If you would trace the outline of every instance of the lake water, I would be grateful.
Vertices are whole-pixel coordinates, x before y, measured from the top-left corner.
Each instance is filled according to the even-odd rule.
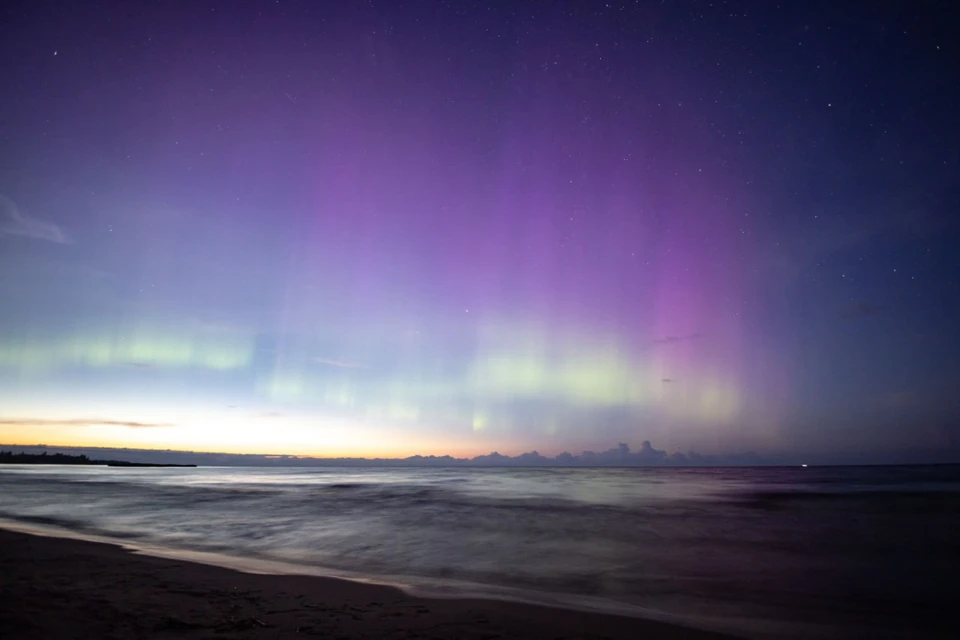
[[[510,598],[648,616],[756,637],[860,637],[869,638],[950,637],[950,615],[960,592],[960,467],[757,468],[699,469],[306,469],[213,467],[186,469],[3,465],[0,469],[0,518],[23,526],[121,541],[129,546],[184,554],[206,552],[207,560],[241,567],[366,578],[391,583],[424,595]]]

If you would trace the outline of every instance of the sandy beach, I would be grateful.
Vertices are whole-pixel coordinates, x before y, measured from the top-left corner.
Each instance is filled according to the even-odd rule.
[[[641,619],[506,602],[459,599],[420,599],[394,588],[323,577],[251,574],[208,565],[137,554],[113,545],[0,530],[0,634],[5,638],[212,638],[433,638],[492,639],[513,638],[633,638],[706,639],[726,636]]]

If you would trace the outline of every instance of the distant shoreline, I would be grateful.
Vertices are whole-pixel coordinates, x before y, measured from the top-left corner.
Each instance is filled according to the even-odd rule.
[[[312,455],[237,453],[167,449],[37,444],[18,444],[0,443],[0,451],[21,451],[40,456],[44,450],[51,456],[57,452],[73,452],[65,455],[85,455],[90,458],[114,460],[113,455],[139,465],[223,467],[358,468],[511,469],[523,468],[536,469],[700,469],[734,468],[738,469],[807,468],[925,467],[960,466],[960,460],[947,459],[924,461],[909,458],[855,463],[809,459],[792,456],[774,461],[741,460],[733,461],[726,457],[702,456],[703,460],[680,463],[670,459],[645,460],[636,458],[637,453],[629,453],[627,459],[588,459],[580,457],[526,458],[525,454],[513,457],[496,454],[471,458],[455,458],[451,456],[411,456],[404,458],[322,457]]]
[[[48,455],[46,451],[40,454],[16,453],[9,451],[0,451],[0,464],[86,466],[131,467],[166,467],[197,468],[196,464],[151,463],[147,462],[134,462],[118,460],[103,460],[91,459],[84,454],[76,455],[57,453]]]

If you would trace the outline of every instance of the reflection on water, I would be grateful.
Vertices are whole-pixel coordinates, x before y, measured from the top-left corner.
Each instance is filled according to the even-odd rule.
[[[873,637],[908,637],[918,632],[934,636],[944,623],[960,551],[955,534],[960,528],[960,467],[790,469],[276,469],[254,468],[126,469],[8,465],[0,470],[0,518],[173,549],[211,552],[290,563],[292,570],[325,570],[392,579],[430,593],[438,590],[490,595],[547,594],[564,603],[618,608],[639,607],[754,636],[869,634]]]

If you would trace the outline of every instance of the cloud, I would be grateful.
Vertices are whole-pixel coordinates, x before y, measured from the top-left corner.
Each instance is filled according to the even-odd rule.
[[[0,234],[12,235],[61,244],[72,244],[72,240],[55,224],[25,215],[19,209],[15,202],[5,196],[0,195]]]
[[[662,378],[662,383],[670,383],[674,382],[674,380],[670,378]]]
[[[841,314],[841,318],[849,320],[853,320],[876,316],[882,314],[884,310],[883,306],[864,301],[853,301],[846,305]]]
[[[565,452],[553,457],[544,456],[535,451],[512,456],[493,453],[472,458],[458,458],[447,455],[416,455],[405,458],[319,458],[306,456],[271,454],[242,454],[143,449],[57,446],[40,444],[28,445],[0,444],[0,450],[23,451],[30,453],[55,452],[81,454],[97,459],[103,458],[120,459],[132,462],[188,464],[209,466],[350,467],[648,467],[655,466],[678,467],[701,467],[784,465],[797,466],[801,463],[822,464],[857,464],[872,460],[857,453],[825,452],[812,456],[802,452],[786,452],[759,454],[752,451],[704,454],[693,451],[669,453],[655,448],[649,441],[644,441],[637,452],[624,443],[602,452],[585,451],[577,455]],[[872,459],[888,463],[910,462],[957,462],[956,447],[928,454],[920,451],[918,456],[906,451],[886,457]]]
[[[90,418],[58,419],[20,418],[0,418],[0,425],[37,426],[119,426],[138,429],[143,428],[161,428],[175,426],[170,423],[149,423],[132,421],[106,420]]]
[[[448,455],[415,455],[405,458],[318,458],[306,456],[267,454],[230,454],[226,453],[58,446],[37,445],[29,446],[0,444],[0,449],[32,452],[51,451],[81,453],[93,458],[116,457],[133,462],[140,462],[238,466],[300,466],[305,467],[328,466],[360,466],[425,467],[448,466],[477,467],[545,467],[562,466],[569,467],[678,466],[714,465],[731,461],[735,465],[740,458],[723,458],[692,453],[669,456],[666,451],[654,448],[649,441],[643,441],[639,451],[631,451],[627,443],[620,443],[614,448],[601,452],[585,451],[576,456],[567,452],[551,457],[532,451],[513,456],[494,453],[468,458],[458,458]],[[745,462],[756,463],[756,458],[744,458]]]

